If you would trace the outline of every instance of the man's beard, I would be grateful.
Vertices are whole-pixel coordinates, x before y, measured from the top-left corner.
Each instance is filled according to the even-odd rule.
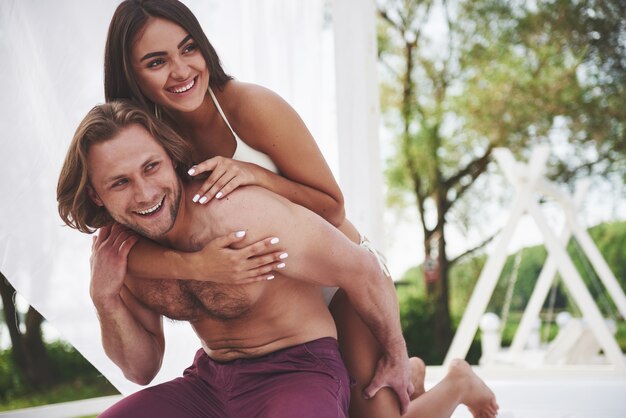
[[[139,223],[132,222],[121,222],[117,219],[116,221],[143,236],[150,239],[155,240],[161,238],[173,228],[176,220],[180,205],[182,191],[182,187],[177,187],[177,190],[170,194],[173,198],[169,206],[170,210],[170,218],[171,222],[165,231],[154,231],[145,227]],[[168,200],[167,198],[168,194],[167,193],[163,205],[165,206],[160,210],[164,210]]]

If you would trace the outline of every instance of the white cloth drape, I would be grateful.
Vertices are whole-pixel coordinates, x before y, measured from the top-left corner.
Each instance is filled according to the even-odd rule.
[[[124,394],[139,388],[125,379],[119,370],[103,353],[97,320],[88,292],[91,237],[64,227],[57,213],[55,188],[62,161],[77,124],[94,104],[103,102],[103,53],[108,24],[118,1],[89,2],[88,6],[81,0],[50,1],[0,1],[0,55],[5,59],[0,69],[0,168],[0,269],[24,297]],[[330,10],[323,0],[186,0],[220,55],[227,71],[238,79],[267,86],[283,96],[300,114],[312,132],[336,175],[340,172],[337,145],[334,62],[332,28],[326,17]],[[163,368],[153,383],[171,379],[189,365],[199,344],[188,324],[166,322],[166,353]],[[372,201],[370,196],[365,204],[356,202],[352,206],[367,211]],[[372,79],[357,75],[362,87]],[[368,232],[376,228],[360,224]],[[351,185],[342,183],[343,190],[349,189]]]
[[[351,222],[357,226],[361,233],[366,235],[377,248],[383,250],[382,224],[383,211],[382,196],[383,182],[378,140],[379,118],[379,100],[376,69],[377,51],[376,26],[376,7],[374,1],[338,0],[333,3],[336,87],[338,147],[338,157],[339,177],[346,204],[346,211]]]

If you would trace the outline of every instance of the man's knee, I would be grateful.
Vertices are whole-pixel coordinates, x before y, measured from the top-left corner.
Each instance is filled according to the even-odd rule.
[[[282,418],[294,417],[303,418],[340,418],[347,417],[349,398],[346,391],[342,387],[337,388],[337,382],[331,382],[334,384],[320,385],[315,384],[305,385],[292,385],[284,390],[278,391],[264,400],[259,416],[265,418],[275,417]]]
[[[131,417],[144,418],[165,416],[154,412],[156,412],[170,409],[168,405],[164,404],[163,400],[154,394],[146,390],[142,390],[126,397],[109,408],[101,414],[100,413],[99,418],[116,418]]]
[[[182,383],[182,379],[175,380],[141,390],[126,397],[101,414],[98,418],[173,418],[195,418],[201,416],[225,416],[222,412],[223,408],[208,391],[195,390],[189,385]]]

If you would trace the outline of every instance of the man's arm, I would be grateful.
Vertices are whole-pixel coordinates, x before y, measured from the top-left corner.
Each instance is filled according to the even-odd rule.
[[[392,283],[382,271],[375,256],[369,251],[353,243],[334,227],[314,213],[264,189],[253,187],[243,187],[233,192],[225,201],[212,202],[212,214],[219,225],[226,228],[234,227],[248,230],[247,240],[254,240],[258,236],[276,235],[281,237],[281,244],[290,252],[289,262],[281,273],[291,278],[310,282],[322,286],[339,286],[345,291],[356,311],[383,347],[384,355],[378,364],[375,376],[366,390],[366,395],[373,396],[380,387],[390,386],[397,392],[404,411],[408,405],[409,395],[413,390],[409,381],[409,365],[405,342],[401,331],[396,293]]]
[[[103,346],[107,355],[122,371],[127,379],[141,385],[148,384],[158,372],[161,366],[164,350],[164,339],[161,316],[143,306],[132,294],[124,284],[128,252],[137,240],[136,236],[120,226],[102,228],[94,239],[93,250],[91,261],[91,280],[90,293],[98,314]]]

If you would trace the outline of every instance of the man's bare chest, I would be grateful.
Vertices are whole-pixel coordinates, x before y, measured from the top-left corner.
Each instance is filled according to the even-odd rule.
[[[131,291],[140,301],[153,310],[169,318],[177,320],[195,321],[207,317],[220,320],[238,319],[248,314],[254,302],[260,294],[254,291],[248,286],[238,286],[199,281],[162,279],[145,279],[129,279],[126,284]]]

